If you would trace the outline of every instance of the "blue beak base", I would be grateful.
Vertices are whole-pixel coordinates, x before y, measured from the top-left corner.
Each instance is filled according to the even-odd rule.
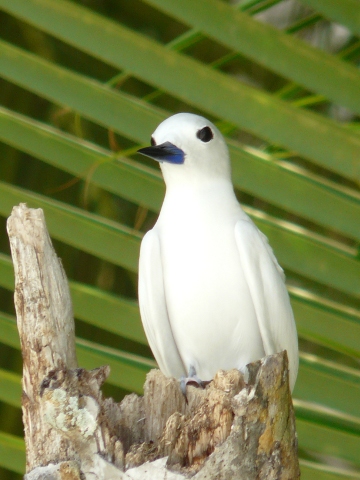
[[[164,143],[159,145],[142,148],[137,151],[141,154],[160,162],[166,162],[174,164],[183,164],[185,159],[185,153],[179,148],[169,142]]]

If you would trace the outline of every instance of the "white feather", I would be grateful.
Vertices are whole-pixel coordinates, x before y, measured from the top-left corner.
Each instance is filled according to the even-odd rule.
[[[159,241],[157,234],[153,231],[149,231],[142,240],[139,267],[141,274],[139,277],[139,291],[140,309],[142,321],[146,335],[154,355],[161,370],[165,375],[179,377],[184,373],[185,368],[183,364],[173,337],[168,315],[164,287],[161,256]]]
[[[238,247],[241,265],[248,283],[252,300],[255,310],[265,354],[269,355],[287,349],[289,365],[290,386],[293,390],[298,370],[298,346],[295,322],[289,298],[284,281],[285,277],[283,271],[279,265],[266,238],[251,221],[239,221],[235,227],[235,235]]]

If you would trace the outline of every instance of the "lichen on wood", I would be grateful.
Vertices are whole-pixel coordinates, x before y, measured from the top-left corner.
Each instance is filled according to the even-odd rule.
[[[248,365],[249,377],[246,382],[239,370],[219,371],[213,380],[203,389],[188,386],[186,399],[182,394],[178,380],[165,377],[158,369],[148,372],[143,396],[127,395],[120,404],[102,397],[101,386],[110,372],[106,365],[90,371],[77,367],[75,348],[74,323],[68,286],[65,274],[51,244],[42,210],[32,210],[22,204],[14,209],[7,223],[15,272],[15,303],[24,363],[22,404],[27,456],[27,480],[128,479],[155,480],[159,479],[178,480],[189,477],[194,479],[243,480],[293,480],[299,478],[294,412],[289,388],[287,356],[285,351]]]

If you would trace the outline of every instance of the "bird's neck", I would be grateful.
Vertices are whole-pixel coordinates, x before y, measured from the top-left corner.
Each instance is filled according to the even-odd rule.
[[[172,218],[177,219],[195,217],[199,218],[218,215],[222,216],[226,212],[230,215],[241,216],[243,212],[236,198],[231,182],[224,179],[218,179],[215,181],[207,181],[197,185],[192,183],[171,185],[167,187],[166,193],[159,219],[161,224],[161,219]]]
[[[166,183],[166,196],[170,198],[179,196],[183,197],[187,196],[200,198],[203,197],[205,198],[210,195],[216,197],[225,197],[231,198],[235,197],[232,183],[230,179],[225,178],[211,177],[199,179],[195,177],[184,181],[181,179],[176,179],[176,181]]]
[[[160,164],[162,174],[168,190],[177,189],[189,190],[193,189],[197,191],[210,188],[215,185],[228,185],[232,189],[230,162],[225,158],[223,161],[215,162],[210,158],[189,157],[185,159],[184,164],[178,165],[174,165],[164,162]]]

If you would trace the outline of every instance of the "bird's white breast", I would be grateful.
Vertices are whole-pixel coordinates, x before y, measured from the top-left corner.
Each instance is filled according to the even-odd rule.
[[[242,368],[248,363],[264,356],[264,350],[253,304],[249,289],[241,267],[234,231],[236,221],[247,217],[236,201],[231,185],[225,185],[205,186],[199,191],[193,188],[183,189],[175,189],[167,193],[159,219],[155,227],[160,239],[160,243],[167,309],[174,337],[184,364],[188,367],[194,366],[199,377],[205,380],[211,379],[218,369]]]

